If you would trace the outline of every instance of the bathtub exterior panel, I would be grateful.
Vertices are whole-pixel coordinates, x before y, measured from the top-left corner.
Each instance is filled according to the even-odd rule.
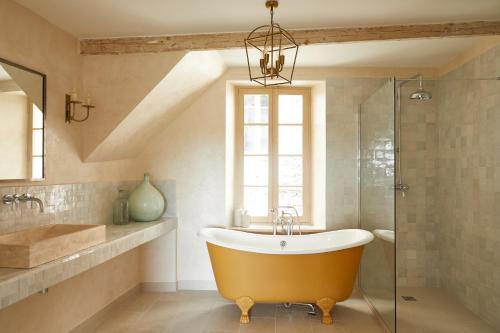
[[[233,301],[243,297],[250,297],[253,301],[263,303],[294,302],[301,302],[314,303],[326,297],[338,302],[342,301],[348,298],[352,292],[364,246],[359,246],[337,251],[309,254],[293,254],[285,255],[248,252],[224,247],[207,242],[208,249],[217,286],[222,296]]]

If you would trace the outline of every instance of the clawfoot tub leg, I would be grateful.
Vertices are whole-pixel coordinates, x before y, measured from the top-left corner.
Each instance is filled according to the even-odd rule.
[[[316,304],[322,311],[322,323],[324,324],[331,325],[333,322],[330,312],[335,305],[336,303],[334,300],[328,297],[326,297],[317,301]]]
[[[248,324],[250,321],[249,312],[255,303],[254,302],[250,297],[245,297],[237,298],[236,303],[241,311],[240,323],[243,324]]]

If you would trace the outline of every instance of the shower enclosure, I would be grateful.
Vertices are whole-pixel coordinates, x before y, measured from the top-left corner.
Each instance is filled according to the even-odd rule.
[[[374,241],[366,246],[364,255],[360,270],[360,287],[389,329],[395,332],[395,255],[394,248],[395,212],[395,194],[394,190],[395,178],[395,79],[389,79],[359,106],[359,140],[360,144],[359,157],[360,183],[360,220],[361,228],[373,232],[376,237]]]
[[[494,63],[487,55],[436,80],[423,80],[419,77],[386,80],[359,105],[359,162],[360,194],[359,223],[361,228],[373,232],[377,238],[365,249],[360,271],[359,287],[389,331],[401,333],[424,332],[461,332],[480,333],[500,331],[500,206],[500,79],[486,75],[496,73]]]

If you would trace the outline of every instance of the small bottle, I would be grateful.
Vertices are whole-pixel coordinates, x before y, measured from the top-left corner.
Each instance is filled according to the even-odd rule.
[[[118,198],[114,201],[113,206],[113,224],[118,225],[124,225],[129,223],[128,199],[128,191],[120,189],[119,192]]]

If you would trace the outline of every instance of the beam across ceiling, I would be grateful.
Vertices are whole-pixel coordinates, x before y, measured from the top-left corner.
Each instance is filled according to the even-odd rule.
[[[299,45],[334,43],[389,40],[420,38],[456,37],[475,36],[500,35],[500,21],[481,21],[477,22],[448,23],[438,24],[402,25],[363,27],[333,28],[290,30],[290,32]],[[186,50],[214,50],[244,47],[244,39],[249,32],[238,32],[236,33],[223,33],[142,37],[107,38],[97,39],[80,39],[80,54],[87,55],[121,54],[134,53],[153,53]]]

